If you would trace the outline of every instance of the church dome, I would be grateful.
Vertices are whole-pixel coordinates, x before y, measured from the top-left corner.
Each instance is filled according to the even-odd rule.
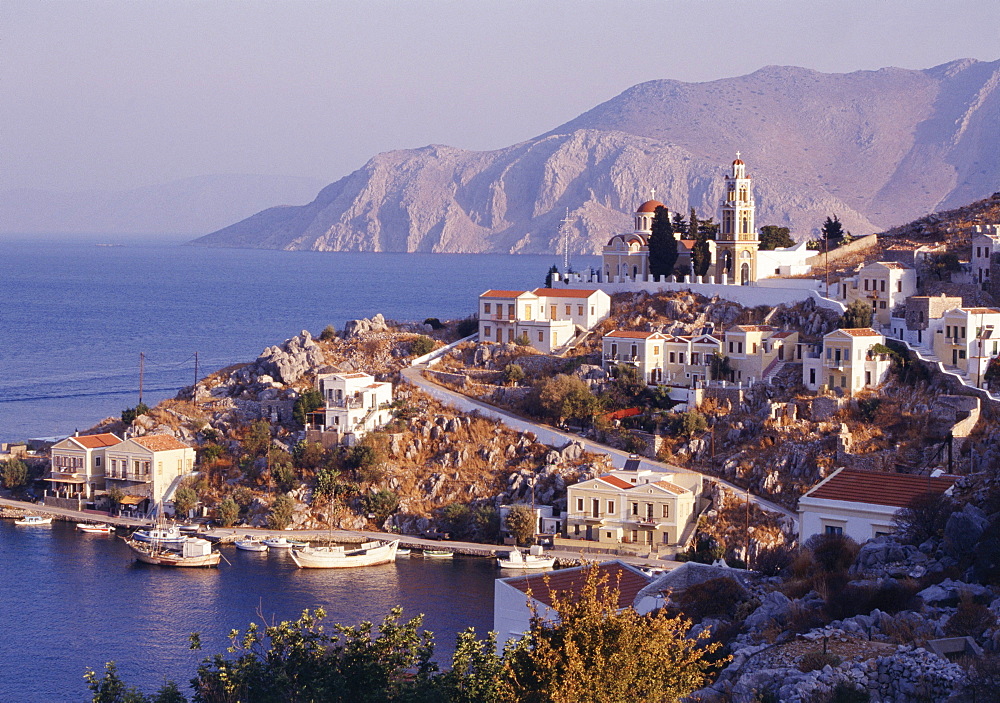
[[[659,201],[655,200],[648,200],[639,207],[636,212],[639,213],[654,213],[658,207],[664,207],[663,203]]]
[[[744,162],[740,159],[738,158],[734,160],[732,165],[736,166],[737,165],[745,165]]]

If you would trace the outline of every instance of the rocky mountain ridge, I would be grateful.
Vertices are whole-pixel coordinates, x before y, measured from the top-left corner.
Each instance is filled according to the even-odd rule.
[[[542,136],[496,151],[472,152],[441,145],[378,154],[360,169],[325,188],[308,206],[271,208],[193,242],[199,245],[335,251],[377,251],[501,253],[550,253],[559,249],[559,222],[570,210],[570,248],[579,253],[597,253],[610,235],[629,228],[632,210],[655,188],[657,198],[684,213],[693,204],[701,217],[717,216],[724,168],[741,149],[754,178],[758,224],[790,224],[797,239],[811,238],[827,215],[836,214],[855,235],[867,234],[993,193],[1000,182],[1000,158],[994,144],[1000,123],[1000,62],[960,60],[922,71],[892,68],[843,74],[825,74],[794,67],[767,67],[743,77],[693,84],[667,80],[642,83]]]

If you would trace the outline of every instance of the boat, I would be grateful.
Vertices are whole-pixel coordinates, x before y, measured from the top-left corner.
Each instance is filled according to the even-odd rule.
[[[126,539],[126,543],[135,554],[138,561],[149,564],[179,567],[217,567],[221,559],[221,553],[212,550],[211,542],[198,538],[188,538],[183,544],[180,551],[166,550],[161,544],[138,541],[134,539]]]
[[[19,519],[15,520],[14,524],[24,526],[44,526],[51,525],[53,520],[51,516],[27,515]]]
[[[133,532],[132,539],[140,542],[156,544],[163,546],[174,547],[181,547],[189,537],[183,534],[177,526],[155,526],[142,530],[137,530]]]
[[[448,558],[453,558],[454,554],[452,551],[444,550],[424,550],[422,555],[426,558],[437,558],[441,559]]]
[[[292,549],[291,556],[299,568],[340,568],[370,566],[388,563],[395,559],[400,540],[366,542],[355,548],[347,549],[342,546],[323,546],[315,547],[309,546]]]
[[[407,548],[399,547],[396,552],[397,557],[405,556],[409,556],[411,553],[411,549]]]
[[[266,552],[268,549],[268,545],[258,537],[254,537],[250,535],[246,535],[243,539],[235,541],[235,546],[241,550],[255,552]]]
[[[555,563],[555,557],[546,557],[542,555],[531,554],[523,555],[520,550],[515,548],[509,552],[506,558],[502,557],[498,557],[497,561],[499,568],[522,570],[531,570],[548,569],[553,567]]]
[[[309,543],[286,539],[283,535],[278,537],[271,537],[261,540],[263,544],[272,549],[279,549],[300,548],[308,546]]]
[[[105,523],[77,523],[76,528],[82,532],[86,533],[105,534],[111,534],[115,528]]]

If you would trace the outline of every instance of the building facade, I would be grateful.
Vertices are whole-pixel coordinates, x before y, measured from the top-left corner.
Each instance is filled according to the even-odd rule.
[[[105,490],[106,453],[108,449],[119,444],[123,441],[111,432],[93,435],[74,436],[61,440],[51,447],[51,471],[46,480],[50,487],[45,495],[60,499],[93,500],[97,492]]]
[[[847,306],[859,299],[871,307],[873,312],[873,326],[879,328],[889,327],[891,312],[898,306],[903,306],[907,298],[916,294],[917,277],[914,269],[895,262],[874,262],[863,266],[854,276],[841,280],[834,289],[836,297]]]
[[[532,291],[488,290],[479,296],[479,342],[512,343],[524,335],[532,347],[541,352],[550,353],[570,343],[580,333],[590,330],[610,314],[610,296],[601,289],[539,288]]]
[[[663,380],[663,352],[666,336],[660,333],[614,330],[602,338],[602,366],[606,372],[613,373],[615,367],[620,364],[630,365],[636,368],[641,379],[648,384],[660,384]]]
[[[975,225],[971,238],[972,250],[970,260],[974,281],[985,290],[989,290],[991,258],[994,253],[1000,253],[1000,225],[993,224],[991,225]]]
[[[350,446],[357,444],[365,435],[382,427],[392,419],[393,385],[389,382],[379,382],[369,374],[356,372],[319,374],[316,382],[325,406],[310,414],[306,440],[319,442],[329,447],[339,444]]]
[[[139,512],[145,514],[163,514],[165,502],[170,500],[179,483],[180,479],[190,474],[194,469],[196,454],[193,448],[170,435],[148,435],[139,437],[133,437],[106,449],[106,481],[108,490],[117,489],[130,499],[124,503],[138,506]]]
[[[978,387],[983,386],[982,379],[991,360],[1000,353],[1000,310],[995,308],[977,307],[979,308],[955,308],[944,313],[934,335],[933,350],[944,366],[963,374],[970,382]]]
[[[721,205],[721,221],[716,247],[715,280],[748,285],[758,280],[757,261],[759,242],[755,224],[755,204],[752,192],[752,182],[746,172],[746,166],[738,154],[725,178],[724,198]]]
[[[884,345],[885,337],[871,328],[836,329],[824,336],[821,347],[815,351],[803,355],[803,385],[813,391],[840,388],[846,393],[852,395],[866,388],[874,388],[883,382],[890,369],[891,362],[887,354],[879,353],[872,348],[876,345]]]

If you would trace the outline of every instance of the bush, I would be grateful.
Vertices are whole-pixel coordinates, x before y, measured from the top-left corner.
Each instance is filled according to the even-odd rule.
[[[835,667],[839,665],[842,661],[841,657],[835,654],[821,651],[815,651],[804,654],[800,659],[798,665],[799,670],[803,672],[808,672],[822,669],[828,665]]]
[[[921,544],[931,538],[942,538],[948,518],[955,510],[955,506],[951,498],[947,495],[929,493],[918,496],[905,508],[901,509],[895,514],[894,519],[898,535],[902,541],[917,545]]]
[[[856,300],[848,305],[838,322],[838,327],[843,329],[862,328],[866,328],[871,326],[873,315],[873,311],[870,305],[862,300]]]
[[[230,527],[236,524],[238,520],[240,511],[240,507],[232,497],[227,496],[222,502],[219,507],[219,516],[220,522],[223,527]]]
[[[293,498],[285,493],[276,498],[267,517],[267,524],[270,529],[283,530],[291,523],[294,512],[295,503]]]
[[[336,338],[337,334],[335,328],[331,325],[327,325],[323,330],[320,335],[319,339],[323,341],[330,341]]]
[[[812,554],[812,558],[816,566],[826,573],[846,572],[853,563],[859,550],[859,546],[856,541],[846,535],[822,534],[817,534],[810,537],[804,545]]]
[[[528,505],[511,505],[506,517],[506,529],[514,539],[517,545],[524,546],[531,544],[534,538],[536,527],[536,518],[534,510]]]
[[[523,368],[517,364],[509,364],[500,372],[505,385],[515,385],[524,379],[525,375]]]
[[[527,333],[522,333],[513,340],[516,345],[524,347],[530,345],[530,340]]]
[[[746,599],[746,590],[733,579],[726,577],[720,577],[690,586],[681,593],[679,600],[680,606],[686,616],[698,620],[708,617],[719,617],[732,618],[736,613],[740,603]]]
[[[201,447],[198,451],[200,464],[205,464],[210,463],[220,458],[225,454],[225,450],[223,447],[216,444],[208,444]]]
[[[396,493],[390,490],[385,489],[381,489],[364,495],[361,500],[361,506],[367,516],[381,526],[391,514],[397,510],[399,505],[399,499]]]
[[[293,409],[293,417],[298,424],[305,426],[308,418],[308,414],[324,406],[322,395],[319,390],[311,388],[303,391],[295,401]]]
[[[460,321],[457,326],[456,331],[459,338],[464,338],[477,333],[478,331],[478,318],[471,316]]]
[[[957,610],[948,620],[945,626],[945,635],[949,637],[961,637],[968,636],[979,639],[985,631],[996,626],[997,620],[992,611],[985,605],[978,603],[967,593],[962,593]]]
[[[121,414],[121,422],[127,426],[131,425],[137,417],[148,414],[150,408],[144,403],[141,402],[134,407],[123,410]]]
[[[29,473],[27,465],[22,461],[16,457],[3,462],[2,477],[4,486],[8,489],[13,490],[21,488],[27,484],[29,480]]]
[[[429,353],[437,346],[432,338],[422,335],[416,338],[411,344],[411,355],[419,357]]]
[[[795,550],[787,546],[780,545],[760,550],[755,556],[753,560],[754,569],[763,575],[769,577],[779,576],[791,565],[795,556]]]
[[[434,317],[429,317],[424,320],[423,324],[430,326],[434,330],[441,330],[444,326],[438,318]]]
[[[175,491],[173,501],[175,515],[185,519],[189,517],[190,512],[196,507],[199,501],[198,495],[191,487],[185,486],[181,486]]]
[[[907,610],[919,609],[920,604],[916,594],[919,589],[915,582],[887,579],[877,584],[859,584],[849,583],[841,588],[832,588],[828,596],[825,610],[830,619],[839,620],[862,614],[868,614],[877,609],[887,613],[896,613]]]

